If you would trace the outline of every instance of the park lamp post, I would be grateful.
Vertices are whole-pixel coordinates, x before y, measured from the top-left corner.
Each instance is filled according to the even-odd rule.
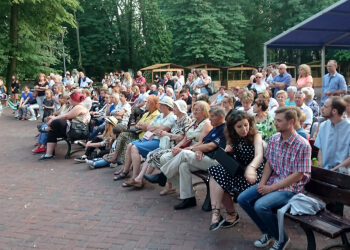
[[[62,35],[62,52],[63,62],[64,76],[66,72],[66,64],[65,57],[64,42],[64,36],[67,28],[65,27],[63,27],[63,32],[61,33]]]

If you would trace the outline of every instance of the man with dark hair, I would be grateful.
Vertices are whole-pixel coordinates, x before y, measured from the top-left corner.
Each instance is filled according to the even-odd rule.
[[[174,209],[178,210],[196,206],[196,201],[193,190],[192,181],[192,176],[191,172],[202,170],[207,171],[210,166],[217,164],[217,163],[213,158],[214,150],[218,147],[225,148],[226,144],[226,141],[224,133],[225,123],[225,113],[223,107],[214,107],[210,109],[210,121],[213,128],[203,139],[203,140],[188,148],[184,149],[176,149],[178,150],[175,157],[161,167],[161,173],[156,175],[144,175],[144,178],[152,183],[157,183],[161,186],[165,186],[168,178],[172,178],[179,175],[180,191],[180,197],[183,201],[174,207]]]
[[[320,128],[314,145],[319,148],[318,157],[318,164],[322,167],[333,171],[337,171],[346,174],[350,174],[350,121],[343,116],[346,108],[346,103],[341,96],[335,96],[327,99],[321,109],[322,112],[322,116],[329,119],[320,125]],[[327,204],[327,209],[339,215],[343,216],[343,204],[337,203]]]
[[[189,94],[189,93],[188,89],[183,88],[180,92],[180,98],[186,102],[187,106],[187,111],[189,112],[191,111],[192,103],[192,98]]]
[[[311,176],[311,148],[309,144],[306,140],[296,133],[294,128],[294,124],[297,119],[296,111],[287,107],[283,107],[276,110],[275,123],[276,128],[279,133],[276,134],[271,137],[265,154],[267,160],[260,183],[253,186],[241,193],[237,199],[240,205],[255,223],[263,234],[261,238],[254,242],[255,247],[264,248],[269,245],[273,237],[275,240],[274,244],[270,250],[282,250],[286,248],[290,240],[284,231],[284,235],[283,240],[279,238],[279,232],[277,218],[275,210],[284,206],[295,194],[303,191],[305,185],[309,180]]]
[[[343,116],[346,108],[346,103],[342,97],[336,96],[327,99],[321,109],[323,118],[324,117],[329,119],[320,125],[320,129],[315,142],[315,146],[319,148],[318,157],[318,162],[323,168],[346,173],[348,174],[350,169],[350,121]]]

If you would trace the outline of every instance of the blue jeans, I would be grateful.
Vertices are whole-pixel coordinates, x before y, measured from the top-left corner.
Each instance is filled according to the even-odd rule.
[[[104,120],[104,122],[96,127],[95,126],[90,134],[90,139],[94,138],[95,137],[100,133],[102,133],[105,129],[106,122]]]
[[[40,132],[38,139],[38,144],[41,145],[46,145],[47,143],[48,133],[46,132]],[[47,124],[43,124],[41,127],[41,129],[45,129],[49,126]]]
[[[243,209],[250,217],[258,227],[263,234],[267,234],[273,237],[277,240],[279,239],[278,223],[276,214],[277,210],[287,204],[290,199],[296,194],[289,191],[276,191],[269,193],[265,195],[261,195],[257,190],[258,184],[257,184],[242,192],[238,197],[238,202]],[[288,237],[284,229],[284,239],[287,239]]]
[[[106,167],[110,165],[110,163],[106,161],[102,158],[97,158],[93,159],[93,166],[96,168],[101,168]]]

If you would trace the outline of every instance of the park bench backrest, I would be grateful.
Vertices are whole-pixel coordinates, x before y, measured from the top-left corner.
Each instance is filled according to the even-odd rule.
[[[350,175],[340,174],[340,173],[324,169],[317,167],[312,167],[311,179],[309,183],[305,187],[306,191],[315,195],[321,199],[325,201],[332,202],[339,202],[344,204],[350,206]]]

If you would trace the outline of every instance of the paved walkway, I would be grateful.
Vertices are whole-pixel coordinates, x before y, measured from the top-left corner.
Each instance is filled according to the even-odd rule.
[[[68,160],[63,159],[65,144],[59,144],[55,160],[43,162],[37,162],[38,156],[30,154],[35,141],[36,127],[34,122],[14,120],[9,110],[5,110],[0,118],[0,153],[1,157],[0,194],[0,249],[25,249],[29,248],[52,249],[209,249],[254,249],[251,242],[261,235],[257,229],[239,207],[237,209],[241,216],[241,222],[234,228],[212,232],[208,230],[210,219],[210,213],[200,211],[200,206],[184,211],[174,211],[172,207],[179,202],[176,195],[165,197],[159,197],[159,188],[148,183],[142,191],[131,190],[122,188],[120,182],[113,182],[113,169],[108,168],[96,170],[90,170],[83,164],[74,164],[72,159]],[[306,249],[306,239],[301,229],[297,226],[287,221],[288,232],[292,241],[290,249]],[[202,205],[204,195],[204,185],[199,185],[197,192],[197,202]],[[329,245],[332,241],[317,234],[317,241],[320,246]]]

